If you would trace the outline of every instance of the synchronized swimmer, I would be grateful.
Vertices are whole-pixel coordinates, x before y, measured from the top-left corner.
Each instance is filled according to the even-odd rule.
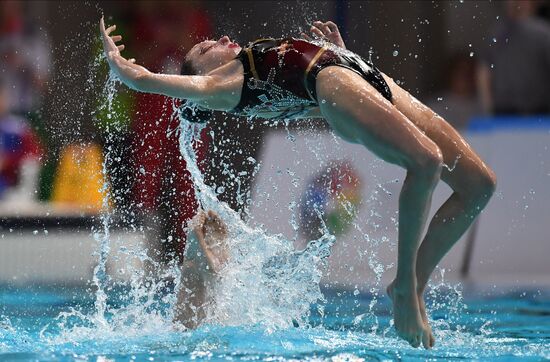
[[[393,302],[393,317],[398,335],[415,347],[431,348],[435,342],[426,312],[423,294],[431,274],[439,262],[467,229],[491,198],[496,186],[496,176],[454,128],[442,118],[399,86],[370,62],[347,50],[336,25],[332,22],[314,22],[310,31],[323,42],[313,41],[309,38],[259,39],[242,48],[225,36],[216,41],[207,40],[195,45],[185,56],[181,75],[156,74],[120,55],[125,45],[117,45],[123,38],[119,35],[111,35],[116,25],[106,28],[102,17],[100,27],[106,57],[111,69],[123,83],[134,90],[164,95],[189,101],[205,109],[222,111],[248,117],[277,119],[323,118],[341,138],[349,142],[361,144],[385,161],[405,168],[407,173],[399,198],[399,219],[397,275],[386,290]],[[435,214],[422,238],[431,204],[433,190],[441,179],[454,191]],[[216,228],[216,239],[223,237],[223,228]],[[213,255],[210,262],[226,258],[221,254]],[[217,216],[208,215],[218,225]],[[205,238],[200,244],[208,248]],[[449,169],[443,165],[455,165]]]

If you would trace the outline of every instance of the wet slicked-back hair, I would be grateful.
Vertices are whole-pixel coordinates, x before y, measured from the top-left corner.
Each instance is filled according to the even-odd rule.
[[[184,100],[181,107],[181,113],[183,117],[188,121],[194,123],[204,123],[208,121],[213,115],[213,111],[200,109],[195,108],[195,113],[189,108],[185,106],[188,101]],[[184,57],[180,72],[180,75],[185,75],[189,76],[193,75],[197,75],[198,72],[191,62],[187,57]]]
[[[190,60],[186,57],[184,57],[180,72],[180,75],[196,75],[197,73],[196,69],[195,68],[192,64]]]

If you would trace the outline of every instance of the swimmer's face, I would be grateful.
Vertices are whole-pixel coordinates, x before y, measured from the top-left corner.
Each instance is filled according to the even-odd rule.
[[[224,36],[217,40],[207,40],[197,44],[187,53],[186,58],[191,61],[194,67],[198,72],[199,75],[203,75],[225,64],[234,59],[237,54],[241,51],[241,47],[236,43],[232,42],[228,36]]]

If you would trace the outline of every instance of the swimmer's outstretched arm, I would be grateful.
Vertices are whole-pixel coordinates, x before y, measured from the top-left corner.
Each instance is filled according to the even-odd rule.
[[[116,42],[122,40],[122,35],[110,35],[116,28],[115,24],[106,29],[103,16],[100,21],[100,31],[103,42],[105,55],[111,69],[123,83],[132,89],[143,92],[160,94],[172,97],[186,99],[194,101],[207,101],[211,99],[216,103],[220,103],[220,98],[223,98],[228,92],[228,83],[219,77],[210,75],[200,76],[188,76],[161,74],[154,73],[142,66],[135,64],[135,59],[126,59],[119,53],[124,49],[124,45],[116,45]]]

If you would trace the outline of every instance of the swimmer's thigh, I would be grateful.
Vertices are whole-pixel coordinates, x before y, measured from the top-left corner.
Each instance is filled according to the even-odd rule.
[[[334,130],[343,138],[351,142],[362,144],[383,160],[410,169],[440,162],[441,154],[436,144],[433,142],[404,115],[358,74],[344,67],[330,66],[320,71],[317,77],[316,88],[320,109],[323,116]]]
[[[497,180],[493,172],[481,159],[461,135],[445,120],[394,82],[392,78],[382,73],[392,93],[393,105],[433,141],[441,149],[445,164],[453,170],[443,169],[441,179],[445,182],[454,190],[460,192],[468,192],[482,183],[494,184]]]

